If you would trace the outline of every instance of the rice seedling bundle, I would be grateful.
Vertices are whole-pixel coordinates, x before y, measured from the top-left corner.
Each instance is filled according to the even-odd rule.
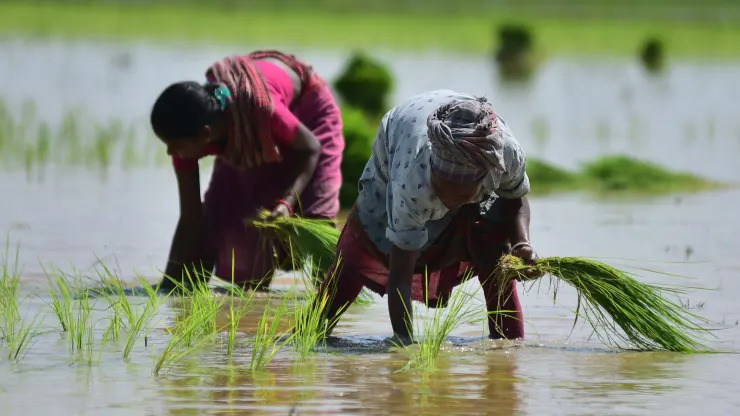
[[[319,285],[324,279],[323,273],[328,272],[335,260],[336,247],[341,233],[332,221],[319,219],[310,219],[292,216],[277,218],[271,221],[266,220],[269,215],[269,211],[263,211],[258,218],[251,223],[258,228],[272,230],[281,238],[287,240],[291,249],[291,253],[303,259],[310,257],[310,264],[312,269],[311,276],[312,283]],[[363,289],[354,304],[363,305],[372,304],[374,300],[372,294],[367,289]]]
[[[289,241],[293,250],[301,257],[311,256],[313,264],[321,270],[328,270],[333,263],[337,244],[340,234],[334,223],[329,220],[301,218],[296,216],[286,217],[281,217],[268,221],[269,211],[264,211],[259,218],[252,222],[255,227],[275,232],[279,237]]]
[[[531,266],[525,264],[522,259],[506,254],[501,260],[497,272],[504,283],[514,280],[526,281],[549,275],[573,287],[578,292],[578,305],[576,311],[576,323],[579,316],[583,316],[593,328],[599,338],[607,344],[614,344],[621,348],[643,350],[665,350],[685,353],[706,352],[711,350],[700,341],[709,331],[696,323],[708,321],[690,312],[665,297],[665,295],[682,293],[681,288],[641,283],[632,274],[594,260],[576,257],[556,257],[540,258]],[[524,273],[531,268],[535,271],[532,278]],[[557,297],[557,282],[553,296]]]

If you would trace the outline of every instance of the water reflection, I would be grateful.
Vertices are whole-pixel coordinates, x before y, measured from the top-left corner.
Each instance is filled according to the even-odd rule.
[[[240,358],[218,363],[202,357],[189,359],[179,364],[160,384],[162,397],[170,415],[188,415],[198,411],[211,415],[230,414],[235,410],[247,411],[251,414],[338,414],[473,414],[512,415],[519,411],[520,405],[516,357],[505,353],[496,353],[465,357],[451,356],[441,360],[437,371],[429,375],[398,371],[405,363],[399,354],[381,354],[369,356],[318,356],[308,362],[295,362],[285,354],[271,364],[267,370],[253,373],[247,369],[247,363]]]

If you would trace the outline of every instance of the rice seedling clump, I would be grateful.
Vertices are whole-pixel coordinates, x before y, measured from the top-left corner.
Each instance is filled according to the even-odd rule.
[[[538,259],[533,266],[526,265],[521,259],[507,254],[501,260],[497,272],[504,282],[515,280],[532,280],[524,273],[532,267],[537,277],[549,275],[572,286],[578,292],[578,305],[575,317],[584,316],[601,340],[608,344],[615,344],[621,348],[644,350],[665,350],[687,353],[711,351],[701,340],[710,332],[698,325],[698,322],[706,323],[705,319],[687,311],[678,304],[667,299],[664,295],[681,293],[681,288],[641,283],[632,274],[594,260],[577,257],[550,257]],[[557,282],[555,293],[557,297]]]

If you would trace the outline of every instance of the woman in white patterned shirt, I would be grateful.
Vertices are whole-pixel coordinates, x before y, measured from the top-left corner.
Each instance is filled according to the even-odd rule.
[[[461,283],[468,270],[476,273],[483,287],[489,312],[504,310],[517,312],[504,314],[490,314],[489,329],[491,338],[521,339],[524,335],[521,307],[514,282],[510,287],[500,289],[493,271],[502,254],[509,252],[531,263],[537,256],[529,242],[529,182],[525,169],[525,154],[509,129],[485,99],[447,90],[437,90],[414,96],[389,111],[383,118],[373,145],[373,153],[359,181],[359,197],[345,225],[337,247],[337,259],[321,289],[334,291],[333,300],[328,308],[328,318],[337,318],[365,286],[381,295],[388,293],[389,314],[396,340],[404,343],[413,342],[411,300],[424,301],[428,292],[429,307],[444,307],[453,288]]]

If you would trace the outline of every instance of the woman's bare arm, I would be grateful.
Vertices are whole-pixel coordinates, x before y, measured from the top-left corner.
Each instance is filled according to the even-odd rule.
[[[170,290],[176,287],[175,282],[189,284],[189,279],[201,283],[207,283],[208,276],[203,276],[202,271],[211,272],[215,262],[215,257],[210,253],[204,253],[206,232],[200,192],[200,183],[199,172],[197,168],[192,170],[176,170],[180,207],[180,217],[173,238],[164,277],[161,286],[164,289]],[[168,277],[175,281],[174,283]]]
[[[321,150],[321,144],[315,136],[306,126],[301,123],[295,138],[290,142],[290,146],[299,156],[297,163],[292,168],[294,169],[295,179],[290,189],[284,190],[283,199],[292,205],[298,204],[297,196],[301,195],[313,177],[317,164]]]
[[[413,312],[411,302],[412,279],[415,265],[419,253],[415,251],[405,251],[391,244],[389,273],[387,289],[389,314],[395,337],[400,341],[406,343],[410,342],[413,338]]]

